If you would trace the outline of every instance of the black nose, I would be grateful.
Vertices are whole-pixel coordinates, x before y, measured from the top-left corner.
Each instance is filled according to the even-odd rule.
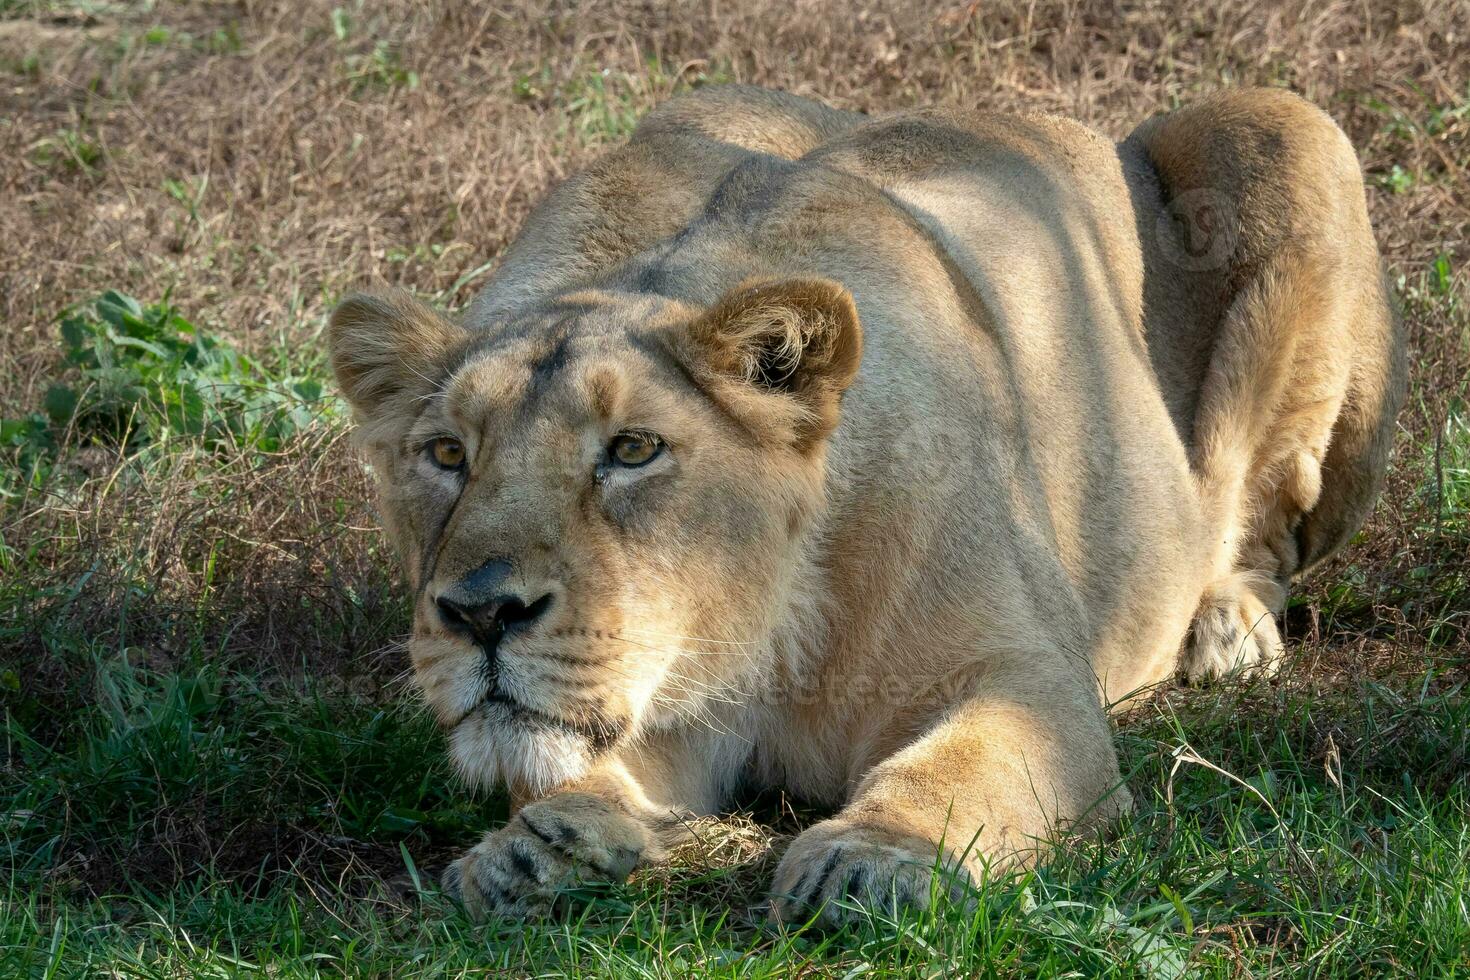
[[[493,654],[506,634],[529,626],[544,614],[551,605],[553,597],[549,592],[531,600],[505,588],[510,571],[509,563],[501,561],[489,562],[437,597],[436,604],[446,626],[470,637],[483,647],[487,655]]]
[[[493,650],[506,633],[528,625],[540,617],[551,604],[552,596],[547,593],[528,605],[522,598],[512,595],[498,595],[486,602],[478,604],[467,604],[448,595],[440,596],[436,601],[442,617],[451,628],[469,633],[478,642],[489,650]]]

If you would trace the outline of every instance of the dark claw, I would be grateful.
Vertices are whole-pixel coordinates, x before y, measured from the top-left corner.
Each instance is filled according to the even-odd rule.
[[[503,910],[513,905],[513,899],[506,891],[493,881],[486,879],[483,883],[484,887],[482,889],[491,906],[498,910]]]
[[[867,880],[867,872],[865,867],[858,865],[850,874],[844,887],[844,895],[848,900],[861,901],[864,897],[864,890]]]
[[[538,838],[550,849],[572,864],[580,863],[589,867],[604,880],[613,881],[617,878],[610,869],[588,859],[579,856],[570,849],[570,844],[580,841],[581,837],[576,830],[568,825],[559,822],[555,829],[556,836],[533,823],[525,816],[524,811],[518,816],[522,823],[532,835]]]
[[[841,848],[834,848],[816,881],[815,885],[801,898],[806,905],[814,905],[823,893],[825,886],[841,857]]]
[[[510,863],[518,873],[539,885],[542,881],[535,861],[524,849],[525,845],[522,839],[513,839],[508,846],[508,855]]]
[[[558,827],[556,837],[542,828],[533,823],[521,813],[520,818],[522,823],[531,834],[540,840],[550,849],[570,862],[577,860],[568,845],[579,839],[575,831],[563,824]]]
[[[523,812],[518,816],[521,822],[531,834],[539,839],[549,847],[565,856],[571,856],[564,846],[565,837],[562,842],[554,839],[552,835],[529,820]]]
[[[553,828],[549,831],[531,822],[523,810],[518,817],[529,831],[549,846],[557,850],[569,858],[572,856],[569,848],[581,841],[581,836],[575,828],[563,821],[553,819]]]

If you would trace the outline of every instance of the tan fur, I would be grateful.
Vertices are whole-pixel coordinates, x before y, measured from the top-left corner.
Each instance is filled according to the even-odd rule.
[[[575,875],[622,876],[680,836],[682,814],[718,812],[738,786],[780,786],[837,810],[794,842],[772,884],[776,912],[843,919],[853,903],[927,903],[936,866],[948,887],[1034,855],[1060,831],[1097,828],[1128,807],[1105,710],[1180,672],[1196,679],[1272,663],[1282,648],[1276,621],[1289,581],[1338,547],[1372,504],[1403,385],[1402,343],[1385,300],[1354,153],[1329,118],[1279,91],[1229,91],[1145,124],[1122,145],[1058,117],[925,109],[870,120],[779,93],[729,86],[701,91],[654,111],[628,143],[547,197],[461,326],[397,297],[349,299],[331,322],[334,367],[357,414],[415,597],[415,674],[469,779],[509,785],[523,809],[449,870],[445,883],[474,913],[535,914]],[[493,664],[435,608],[487,574],[541,616],[498,642]],[[615,465],[609,445],[625,432],[657,434],[668,448],[641,468]],[[424,448],[446,436],[464,445],[463,470],[437,470]]]

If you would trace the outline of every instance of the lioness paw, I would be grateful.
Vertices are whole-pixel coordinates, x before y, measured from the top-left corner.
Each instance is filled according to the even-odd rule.
[[[839,817],[813,826],[795,840],[780,863],[772,886],[772,914],[784,921],[798,921],[814,914],[823,925],[835,927],[863,917],[866,910],[894,915],[904,908],[927,909],[936,893],[962,900],[970,881],[969,873],[949,859],[941,863],[939,847],[929,840],[851,823]]]
[[[559,891],[580,881],[622,882],[653,849],[652,837],[642,824],[599,797],[568,792],[524,807],[502,828],[486,836],[483,841],[446,869],[440,882],[445,893],[462,904],[466,912],[477,921],[488,917],[527,918],[547,915]]]
[[[1278,665],[1284,649],[1274,616],[1260,601],[1249,594],[1230,598],[1210,598],[1202,603],[1193,620],[1180,662],[1180,672],[1190,684],[1199,684],[1235,674],[1272,672]]]

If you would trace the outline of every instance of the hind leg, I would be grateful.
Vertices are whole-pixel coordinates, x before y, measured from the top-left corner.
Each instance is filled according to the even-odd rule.
[[[1200,498],[1216,535],[1216,553],[1180,663],[1181,672],[1193,680],[1272,665],[1282,649],[1276,622],[1290,583],[1345,542],[1370,507],[1384,471],[1396,411],[1404,389],[1403,342],[1384,293],[1358,165],[1351,145],[1328,117],[1302,100],[1278,90],[1237,90],[1212,97],[1140,127],[1139,135],[1164,184],[1176,195],[1203,188],[1228,201],[1229,249],[1216,270],[1201,273],[1230,300],[1214,334],[1196,406],[1191,448]]]
[[[1273,256],[1261,273],[1243,289],[1225,317],[1202,394],[1196,429],[1196,480],[1219,541],[1212,577],[1204,590],[1181,658],[1180,671],[1193,682],[1244,670],[1270,670],[1283,652],[1275,615],[1282,611],[1289,584],[1302,566],[1296,533],[1322,497],[1324,459],[1348,384],[1351,364],[1332,351],[1330,335],[1344,313],[1341,266],[1330,252],[1315,249]]]
[[[1180,673],[1192,684],[1237,673],[1269,673],[1275,670],[1284,651],[1276,617],[1283,612],[1291,581],[1300,574],[1304,559],[1299,543],[1301,528],[1322,501],[1324,464],[1345,381],[1341,376],[1322,375],[1323,361],[1314,364],[1317,373],[1298,371],[1293,386],[1280,395],[1264,444],[1253,454],[1249,476],[1239,485],[1240,508],[1235,512],[1230,570],[1205,588],[1180,660]],[[1261,356],[1279,355],[1276,351],[1261,351]]]
[[[1211,585],[1202,598],[1186,639],[1179,666],[1179,673],[1192,685],[1229,676],[1273,673],[1279,665],[1284,649],[1275,618],[1277,596],[1283,594],[1276,584],[1257,573],[1239,572]]]

